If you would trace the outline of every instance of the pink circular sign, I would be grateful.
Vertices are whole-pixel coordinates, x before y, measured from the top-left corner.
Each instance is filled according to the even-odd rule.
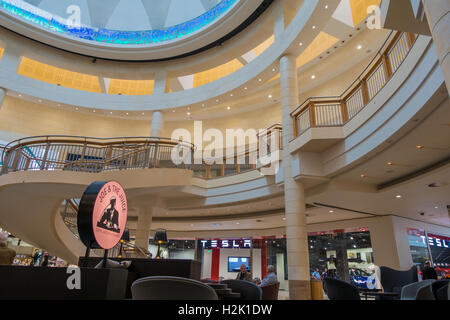
[[[124,232],[127,220],[127,200],[125,192],[121,185],[114,181],[112,181],[105,184],[100,190],[98,194],[94,205],[92,217],[92,223],[94,236],[97,243],[100,247],[107,250],[113,248],[120,240]]]

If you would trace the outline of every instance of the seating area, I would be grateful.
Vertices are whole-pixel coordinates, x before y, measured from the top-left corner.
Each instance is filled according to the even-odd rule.
[[[448,300],[450,287],[450,279],[445,279],[439,280],[429,279],[418,282],[417,275],[417,269],[414,267],[409,270],[403,271],[396,270],[386,267],[380,267],[381,273],[381,282],[383,286],[383,290],[376,290],[362,289],[344,281],[330,278],[323,279],[324,285],[324,290],[330,300],[361,300],[361,296],[364,295],[366,300],[371,296],[378,300]]]

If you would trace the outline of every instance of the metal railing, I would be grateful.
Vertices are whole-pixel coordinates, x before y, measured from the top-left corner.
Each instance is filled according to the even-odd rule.
[[[189,165],[183,164],[175,164],[171,159],[172,152],[188,152],[193,155],[194,145],[183,142],[162,138],[133,137],[121,138],[100,138],[65,136],[37,136],[13,141],[6,146],[7,150],[2,156],[3,161],[2,174],[18,171],[59,170],[68,171],[77,171],[94,173],[104,171],[147,168],[184,168],[189,169]]]
[[[264,134],[257,137],[257,144],[252,146],[246,145],[243,150],[236,148],[239,152],[233,150],[230,163],[229,150],[223,151],[221,161],[216,161],[217,164],[207,164],[202,158],[198,165],[194,158],[196,149],[193,144],[165,138],[149,137],[98,138],[54,135],[50,136],[40,136],[25,138],[13,141],[3,148],[5,151],[0,158],[4,164],[1,168],[0,174],[21,171],[72,171],[94,173],[109,171],[151,168],[175,168],[192,170],[195,176],[202,177],[207,179],[232,175],[255,170],[260,147],[268,148],[265,154],[269,154],[271,141],[278,136],[278,145],[281,149],[281,125],[276,124],[265,130]],[[186,154],[190,161],[173,162],[174,155],[179,155],[181,159]]]
[[[307,130],[313,127],[342,126],[358,114],[380,91],[386,84],[397,70],[408,54],[416,39],[416,35],[409,33],[395,32],[391,32],[382,47],[372,61],[355,81],[341,96],[331,97],[313,97],[309,98],[291,113],[294,123],[295,136],[299,136]]]

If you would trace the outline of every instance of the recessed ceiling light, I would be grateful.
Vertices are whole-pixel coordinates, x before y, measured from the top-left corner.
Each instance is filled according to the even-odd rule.
[[[440,207],[436,206],[435,205],[434,209],[438,209]]]
[[[128,111],[126,114],[127,115],[129,115]]]
[[[316,26],[312,26],[312,29],[316,29]]]
[[[142,113],[142,115],[145,115],[145,113]]]
[[[334,213],[334,211],[333,210],[329,210],[329,213]]]
[[[249,88],[245,87],[244,86],[244,90],[247,90]]]
[[[260,82],[262,82],[262,79],[260,78],[257,80]]]
[[[357,48],[357,50],[361,50],[362,49],[362,45],[358,45]]]
[[[361,178],[365,178],[368,177],[364,174],[361,174],[360,176]]]
[[[287,219],[284,217],[281,219],[284,221]]]
[[[95,113],[95,110],[91,111]]]
[[[216,102],[219,102],[219,99],[216,99]]]
[[[192,114],[189,112],[185,113],[189,116]]]
[[[171,111],[174,113],[177,111],[173,110]]]
[[[274,68],[273,67],[272,72],[275,72],[277,70]]]
[[[62,105],[60,104],[56,105],[59,107]]]
[[[20,97],[22,97],[22,94],[17,95]]]
[[[388,165],[392,166],[394,164],[391,162],[387,162],[387,166]]]
[[[230,94],[230,97],[233,97],[233,94]]]
[[[228,105],[227,110],[230,110],[232,108],[229,106]]]
[[[303,46],[303,43],[301,42],[300,41],[299,46]]]
[[[401,197],[402,199],[402,196],[398,194],[397,196],[396,194],[396,198],[400,199]]]
[[[328,9],[328,5],[325,5],[325,9]]]
[[[236,225],[239,225],[241,223],[237,222],[236,221]]]
[[[112,112],[109,113],[112,114]]]
[[[273,97],[270,93],[268,96],[269,99]]]
[[[205,107],[205,104],[202,104],[202,107]]]
[[[74,109],[79,110],[79,108],[77,107]]]
[[[417,145],[416,148],[419,149],[419,150],[425,148],[421,145]]]
[[[43,101],[40,99],[37,101],[40,103]]]

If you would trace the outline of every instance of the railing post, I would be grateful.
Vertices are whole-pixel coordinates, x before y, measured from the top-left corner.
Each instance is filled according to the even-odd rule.
[[[210,179],[211,177],[211,165],[206,164],[205,171],[205,173],[206,179]]]
[[[340,102],[342,118],[342,123],[345,124],[349,119],[348,111],[346,103],[344,99]]]
[[[415,34],[411,33],[406,33],[405,36],[406,36],[409,48],[410,49],[412,48],[416,40],[416,38]]]
[[[297,137],[298,135],[298,130],[297,115],[293,115],[293,123],[294,137]]]
[[[25,165],[24,171],[27,171],[29,168],[31,163],[31,159],[29,158],[28,157]]]
[[[221,168],[220,174],[222,178],[223,177],[225,176],[225,163],[222,163]]]
[[[310,102],[309,105],[309,109],[310,123],[310,127],[315,127],[316,125],[316,124],[315,107],[314,102]]]
[[[17,148],[15,152],[15,153],[12,166],[13,170],[14,171],[18,171],[18,169],[20,158],[22,154],[22,148]]]
[[[159,147],[159,143],[155,143],[154,155],[153,160],[153,167],[155,168],[157,167],[158,151]]]
[[[145,154],[143,168],[150,168],[150,157],[151,145],[150,143],[147,147],[146,145],[147,149],[145,152]]]
[[[369,98],[369,94],[366,79],[362,79],[361,82],[361,87],[363,99],[364,105],[367,105],[369,103],[370,99]]]
[[[41,165],[40,170],[44,170],[45,168],[47,158],[49,149],[50,147],[50,142],[47,142],[43,157],[42,156],[42,161]]]
[[[125,156],[125,142],[122,147],[122,156],[120,158],[119,170],[122,170],[124,168]]]
[[[81,163],[80,168],[85,168],[85,171],[87,171],[88,165],[87,167],[87,163],[83,163],[85,162],[85,157],[87,145],[87,142],[85,142],[83,146],[81,157],[81,159],[80,157]]]
[[[238,163],[238,159],[237,155],[235,159],[236,161],[236,174],[240,174],[240,164]]]
[[[382,56],[382,61],[386,78],[386,83],[392,76],[392,71],[389,57],[387,53],[384,53]]]

